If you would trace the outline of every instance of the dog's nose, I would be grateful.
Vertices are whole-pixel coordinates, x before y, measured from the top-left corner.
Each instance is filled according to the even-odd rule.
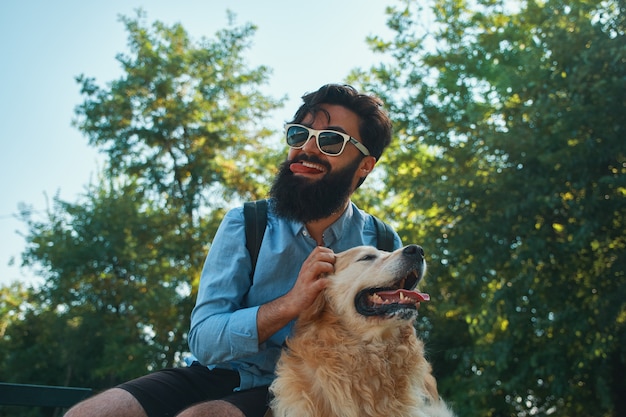
[[[424,258],[424,252],[422,247],[414,244],[413,245],[409,245],[405,247],[404,247],[402,252],[405,256],[413,258],[417,260],[423,260]]]

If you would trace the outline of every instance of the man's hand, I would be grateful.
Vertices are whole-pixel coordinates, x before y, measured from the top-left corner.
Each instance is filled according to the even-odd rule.
[[[290,291],[283,296],[260,307],[257,316],[257,327],[259,343],[263,343],[272,335],[298,316],[301,312],[312,304],[319,294],[326,286],[328,281],[325,276],[334,272],[335,253],[330,249],[318,245],[311,253],[304,262],[298,275],[296,282]]]

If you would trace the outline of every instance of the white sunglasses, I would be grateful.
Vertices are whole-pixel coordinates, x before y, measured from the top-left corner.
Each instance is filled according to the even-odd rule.
[[[287,124],[285,127],[287,144],[294,149],[302,149],[311,137],[315,136],[318,149],[325,155],[333,156],[337,156],[341,154],[345,148],[347,142],[351,143],[364,155],[369,156],[370,152],[363,144],[347,134],[331,130],[316,130],[300,124]]]

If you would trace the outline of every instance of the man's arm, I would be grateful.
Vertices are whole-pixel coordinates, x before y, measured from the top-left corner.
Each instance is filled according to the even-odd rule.
[[[333,271],[335,258],[333,251],[323,247],[315,248],[303,263],[293,288],[283,295],[266,304],[259,306],[242,307],[244,298],[251,286],[250,274],[251,268],[250,259],[245,244],[245,228],[242,210],[232,210],[227,213],[219,227],[208,255],[202,272],[196,304],[191,316],[191,326],[188,341],[192,354],[203,364],[214,364],[233,360],[258,353],[259,345],[290,322],[305,308],[313,302],[319,293],[325,286],[325,280],[317,277]],[[258,264],[257,269],[263,268],[263,264]],[[275,277],[278,282],[283,277]],[[281,288],[279,283],[276,288]]]
[[[245,243],[244,221],[240,210],[232,210],[227,213],[219,227],[208,254],[202,271],[196,303],[191,315],[191,325],[188,341],[191,352],[201,363],[206,364],[223,362],[258,352],[258,345],[256,335],[256,319],[258,307],[242,308],[242,301],[250,286],[250,264]]]

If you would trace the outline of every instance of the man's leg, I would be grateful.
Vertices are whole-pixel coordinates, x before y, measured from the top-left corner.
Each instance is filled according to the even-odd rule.
[[[176,417],[246,417],[241,410],[231,403],[221,400],[216,400],[198,404],[191,407],[181,413]]]
[[[189,367],[181,368],[164,369],[122,384],[84,401],[78,404],[68,411],[65,417],[103,417],[107,416],[134,417],[173,417],[183,410],[195,404],[223,398],[233,394],[233,390],[240,385],[238,372],[218,369],[212,370],[198,364],[193,364]]]
[[[227,396],[220,400],[216,400],[205,402],[189,407],[178,415],[178,417],[262,417],[266,415],[268,400],[268,387],[264,386],[244,391],[235,392]]]
[[[147,417],[143,408],[133,395],[123,389],[113,388],[81,402],[70,409],[65,415],[65,417],[93,417],[106,416],[129,417]]]

